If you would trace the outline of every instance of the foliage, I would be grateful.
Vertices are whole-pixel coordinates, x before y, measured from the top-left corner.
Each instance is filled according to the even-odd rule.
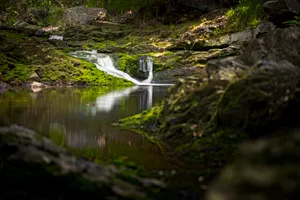
[[[283,23],[291,26],[296,25],[300,25],[300,16],[295,16],[294,19],[290,20],[288,20],[285,22]]]
[[[230,9],[231,10],[227,11],[226,16],[228,17],[228,21],[227,28],[231,31],[241,31],[245,29],[246,28],[250,28],[254,27],[260,23],[263,17],[264,12],[263,9],[263,4],[262,0],[240,0],[238,5],[234,8]]]

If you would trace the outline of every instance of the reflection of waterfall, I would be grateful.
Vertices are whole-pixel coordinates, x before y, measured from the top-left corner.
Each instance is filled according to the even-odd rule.
[[[149,59],[147,56],[147,60],[142,62],[146,62],[145,69],[149,71],[149,75],[147,79],[141,82],[131,77],[131,76],[124,72],[115,68],[112,60],[108,55],[104,54],[96,53],[98,52],[94,50],[92,51],[79,51],[70,53],[70,55],[74,56],[75,57],[84,59],[94,63],[99,70],[106,72],[106,73],[116,77],[125,79],[132,82],[137,85],[164,85],[162,84],[150,84],[153,78],[153,59]],[[163,84],[166,85],[168,84]]]
[[[92,115],[96,115],[97,111],[99,111],[110,112],[114,107],[116,105],[124,98],[129,97],[131,93],[139,91],[142,94],[138,96],[139,100],[138,101],[140,110],[150,109],[152,107],[153,101],[153,86],[135,86],[133,87],[124,89],[124,90],[113,91],[104,95],[102,95],[97,98],[95,102],[95,106],[88,108],[92,109]]]
[[[128,97],[131,93],[135,91],[139,88],[138,86],[134,86],[134,87],[118,91],[113,91],[109,93],[102,96],[99,96],[96,100],[96,106],[98,111],[102,111],[109,112],[113,109],[114,105],[118,103],[123,97]]]
[[[148,86],[146,89],[147,92],[142,95],[139,100],[139,108],[140,110],[149,109],[151,108],[153,103],[152,104],[153,100],[153,86]]]

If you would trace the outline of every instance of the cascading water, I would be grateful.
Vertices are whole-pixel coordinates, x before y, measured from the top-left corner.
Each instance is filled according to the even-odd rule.
[[[111,75],[116,77],[125,79],[132,82],[137,85],[173,85],[171,84],[151,84],[151,82],[153,78],[153,59],[148,59],[151,57],[147,57],[146,61],[147,62],[143,61],[142,62],[145,62],[142,64],[143,68],[142,70],[150,72],[146,80],[140,81],[137,80],[133,78],[128,74],[122,71],[115,68],[112,60],[108,55],[104,54],[97,53],[97,52],[98,51],[95,50],[91,51],[83,51],[71,52],[70,55],[74,57],[80,58],[94,63],[98,69]],[[139,61],[140,63],[142,61],[140,59]]]
[[[144,72],[142,73],[147,73],[148,75],[147,79],[146,79],[141,82],[146,83],[151,83],[151,82],[153,79],[153,58],[149,56],[141,56],[143,57],[139,57],[138,62],[139,60],[138,65],[139,71]]]

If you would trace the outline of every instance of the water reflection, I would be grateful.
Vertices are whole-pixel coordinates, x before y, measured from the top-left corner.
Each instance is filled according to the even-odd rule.
[[[122,100],[123,100],[134,93],[133,92],[139,91],[139,99],[138,104],[139,110],[141,110],[150,109],[153,105],[153,86],[133,86],[135,87],[128,88],[121,90],[115,90],[104,95],[99,95],[96,100],[95,103],[89,104],[92,115],[96,115],[97,111],[104,112],[110,112],[114,107],[115,106],[120,104]]]
[[[0,95],[0,125],[16,124],[23,125],[44,134],[49,134],[52,140],[61,145],[66,146],[81,152],[87,157],[91,158],[106,159],[113,159],[121,156],[125,156],[138,164],[148,168],[156,169],[169,168],[168,164],[164,159],[158,147],[142,136],[131,131],[121,130],[116,127],[112,127],[111,124],[119,119],[136,114],[155,105],[160,103],[165,95],[168,87],[144,86],[135,86],[135,87],[123,89],[117,89],[108,87],[74,88],[45,89],[37,93],[33,93],[29,91],[9,91]]]

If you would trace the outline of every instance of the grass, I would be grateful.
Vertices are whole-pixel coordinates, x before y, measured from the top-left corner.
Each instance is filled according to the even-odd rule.
[[[247,28],[252,28],[256,26],[262,21],[264,13],[263,8],[263,4],[262,0],[240,0],[238,5],[234,8],[231,9],[227,11],[226,16],[228,17],[228,21],[227,28],[231,31],[242,31]]]

